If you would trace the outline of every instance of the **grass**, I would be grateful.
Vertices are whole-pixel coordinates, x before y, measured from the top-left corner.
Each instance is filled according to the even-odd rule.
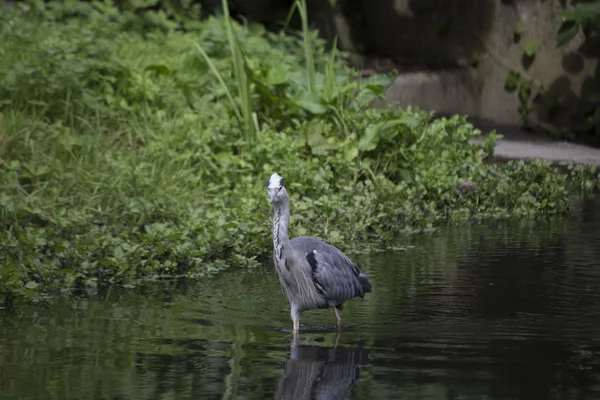
[[[260,25],[240,25],[222,17],[198,21],[157,10],[140,13],[121,12],[107,3],[51,2],[21,4],[13,11],[2,11],[0,30],[0,220],[0,302],[39,301],[55,291],[102,285],[135,285],[138,281],[180,276],[203,277],[233,267],[255,267],[270,250],[270,209],[264,185],[274,170],[284,176],[293,200],[292,235],[309,234],[322,237],[345,250],[366,251],[391,247],[398,234],[431,229],[449,222],[477,219],[558,215],[568,211],[573,193],[598,189],[598,174],[591,169],[574,167],[574,181],[545,163],[494,165],[486,161],[493,151],[495,136],[491,134],[485,146],[471,146],[467,141],[480,133],[462,118],[432,119],[432,114],[409,108],[392,111],[367,107],[381,93],[391,77],[379,76],[363,82],[345,63],[344,54],[331,54],[308,28],[298,34],[269,33]],[[463,192],[458,189],[465,180],[477,182],[477,192]]]

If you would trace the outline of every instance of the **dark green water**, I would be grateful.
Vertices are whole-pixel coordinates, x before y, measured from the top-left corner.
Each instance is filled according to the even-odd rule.
[[[299,399],[589,399],[600,398],[600,207],[593,201],[572,217],[539,222],[502,223],[491,226],[465,226],[411,239],[406,251],[354,257],[373,282],[374,291],[364,300],[349,301],[342,315],[345,327],[335,348],[334,314],[329,310],[304,313],[300,347],[291,348],[289,311],[272,266],[249,272],[229,272],[212,281],[92,294],[86,298],[69,296],[50,308],[30,307],[13,314],[0,314],[0,399],[262,399],[266,398]]]

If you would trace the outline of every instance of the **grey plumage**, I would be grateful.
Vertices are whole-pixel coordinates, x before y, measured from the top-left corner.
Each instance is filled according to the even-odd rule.
[[[341,319],[337,310],[342,308],[344,302],[355,297],[364,297],[365,293],[371,292],[371,285],[367,276],[361,272],[353,262],[337,248],[321,240],[312,237],[302,236],[289,240],[288,231],[290,212],[289,197],[283,183],[283,179],[277,174],[273,174],[268,183],[268,193],[274,208],[273,234],[274,256],[274,261],[281,285],[290,303],[291,309],[291,317],[294,323],[294,331],[298,331],[300,314],[306,310],[322,308],[333,308],[338,324],[341,328]]]

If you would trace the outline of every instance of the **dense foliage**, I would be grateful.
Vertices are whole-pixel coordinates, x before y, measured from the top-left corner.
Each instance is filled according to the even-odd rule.
[[[160,13],[134,15],[120,12],[107,3],[73,2],[41,4],[35,2],[1,14],[0,32],[0,301],[12,298],[40,299],[46,289],[134,283],[138,280],[170,276],[204,276],[231,266],[254,266],[269,250],[271,209],[266,196],[265,182],[274,170],[283,175],[292,198],[292,235],[308,234],[325,238],[345,250],[363,251],[389,246],[397,233],[424,229],[452,220],[560,214],[568,210],[570,186],[566,175],[556,171],[547,162],[495,164],[486,161],[493,151],[495,136],[491,134],[484,147],[469,145],[468,140],[479,134],[462,116],[434,120],[429,113],[408,109],[393,111],[365,107],[384,90],[386,76],[361,83],[345,63],[330,56],[313,31],[309,37],[268,33],[260,25],[240,26],[220,17],[197,21],[167,17]],[[595,171],[580,168],[575,183],[591,189],[597,183]],[[477,191],[459,189],[466,179],[476,183]]]

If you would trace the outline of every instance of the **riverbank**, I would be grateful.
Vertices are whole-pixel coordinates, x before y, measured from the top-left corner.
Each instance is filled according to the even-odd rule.
[[[271,34],[259,25],[240,26],[223,19],[191,20],[185,15],[162,20],[154,11],[133,15],[87,2],[51,3],[13,10],[2,16],[10,23],[0,25],[0,42],[4,43],[0,66],[0,303],[22,298],[40,302],[48,293],[75,288],[119,285],[134,286],[138,281],[180,277],[206,277],[228,268],[253,268],[270,253],[270,208],[264,186],[273,171],[283,176],[292,198],[292,236],[307,234],[323,238],[345,251],[366,252],[391,248],[399,234],[432,230],[446,224],[475,220],[561,215],[569,211],[573,194],[598,189],[598,174],[586,168],[572,169],[572,179],[545,162],[490,164],[495,143],[491,135],[480,145],[469,144],[482,136],[463,116],[435,119],[424,111],[368,108],[391,82],[380,75],[361,82],[345,60],[328,54],[322,41],[304,39],[302,35]],[[477,183],[477,191],[461,190],[466,180]]]

